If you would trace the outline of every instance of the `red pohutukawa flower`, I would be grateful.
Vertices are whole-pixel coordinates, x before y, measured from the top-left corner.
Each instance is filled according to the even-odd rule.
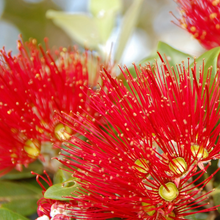
[[[21,172],[22,168],[23,164],[26,168],[27,167],[29,163],[33,162],[39,154],[40,146],[40,142],[34,138],[36,138],[37,134],[37,133],[34,129],[33,132],[29,133],[29,137],[33,137],[33,139],[29,139],[18,130],[22,127],[20,126],[16,127],[18,126],[11,127],[3,121],[1,121],[0,126],[0,138],[1,136],[0,144],[1,142],[0,149],[1,154],[0,161],[0,176],[4,175],[12,169],[15,168]],[[3,113],[1,113],[1,117],[4,117]],[[29,124],[28,126],[27,124],[26,128],[30,128]]]
[[[181,19],[178,19],[179,23],[180,26],[185,29],[195,37],[206,49],[210,49],[214,47],[220,46],[220,41],[219,37],[220,33],[220,1],[218,0],[176,0],[177,4],[178,4],[180,13],[181,13],[182,17]]]
[[[85,104],[87,99],[88,87],[94,88],[97,84],[99,77],[99,72],[102,66],[97,58],[93,57],[92,53],[88,51],[81,55],[75,48],[62,48],[59,50],[51,51],[46,44],[47,49],[46,53],[41,46],[36,46],[36,40],[32,39],[24,45],[21,41],[18,41],[19,54],[13,57],[10,53],[6,53],[4,49],[0,51],[1,55],[0,66],[0,111],[1,115],[0,132],[0,149],[4,149],[5,154],[0,159],[0,170],[7,168],[10,163],[10,168],[15,167],[21,167],[22,164],[28,165],[28,156],[30,162],[37,158],[39,154],[42,141],[50,141],[60,143],[69,139],[73,131],[67,126],[54,119],[54,112],[64,112],[69,115],[73,115],[77,112],[82,113],[80,106],[88,110],[89,107]],[[93,70],[89,69],[89,65],[93,65]],[[14,143],[4,143],[12,141]],[[90,113],[94,115],[95,111]],[[3,134],[7,131],[7,135]]]
[[[204,181],[197,182],[209,166],[204,167],[203,163],[219,157],[220,145],[219,139],[220,126],[217,125],[219,116],[219,72],[212,78],[211,71],[205,74],[203,66],[197,72],[195,63],[192,69],[183,65],[177,67],[178,72],[163,63],[160,69],[157,65],[153,69],[149,63],[140,70],[136,69],[137,77],[133,78],[127,69],[127,74],[122,70],[130,88],[129,90],[123,85],[122,81],[115,79],[106,71],[102,75],[104,87],[95,92],[91,91],[90,100],[90,108],[99,113],[102,118],[104,125],[97,120],[85,109],[75,120],[77,127],[70,127],[85,136],[89,140],[83,141],[76,137],[71,141],[66,151],[70,154],[69,159],[60,160],[64,165],[73,170],[74,176],[80,179],[80,183],[89,193],[76,199],[80,201],[82,206],[81,210],[74,210],[79,217],[88,216],[92,219],[105,219],[115,217],[126,219],[181,219],[196,212],[207,212],[217,207],[205,208],[209,194],[200,193],[214,174]],[[74,119],[64,114],[67,125]],[[197,165],[203,169],[197,172]],[[203,207],[200,211],[192,210]]]

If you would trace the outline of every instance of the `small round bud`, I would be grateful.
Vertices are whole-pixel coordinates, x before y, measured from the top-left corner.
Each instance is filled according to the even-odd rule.
[[[169,164],[169,166],[170,170],[176,174],[180,175],[184,174],[187,170],[187,164],[185,160],[181,157],[179,157],[172,159],[172,160]]]
[[[203,159],[207,158],[209,154],[207,150],[201,146],[200,146],[196,144],[195,144],[191,146],[191,151],[194,157],[198,158],[199,159]]]
[[[153,214],[157,211],[156,210],[155,211],[156,207],[148,203],[142,202],[143,210],[150,216],[155,215]]]
[[[167,190],[162,184],[159,188],[159,194],[161,197],[162,198],[167,201],[173,201],[179,194],[179,192],[176,186],[173,182],[169,182],[165,184],[167,188]]]
[[[72,132],[72,129],[67,126],[60,123],[56,125],[54,129],[54,133],[56,138],[61,141],[69,140],[71,136]]]
[[[138,158],[135,162],[135,166],[133,167],[139,171],[139,172],[144,173],[148,173],[148,169],[149,170],[147,166],[148,162],[148,160],[141,158],[139,160]]]
[[[35,159],[39,156],[40,152],[40,142],[37,140],[36,139],[32,140],[30,140],[30,139],[26,141],[25,144],[24,148],[25,152],[30,156],[28,157]]]

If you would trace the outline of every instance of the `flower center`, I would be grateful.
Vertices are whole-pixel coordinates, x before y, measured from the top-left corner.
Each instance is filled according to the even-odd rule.
[[[165,184],[167,188],[167,190],[162,184],[159,188],[159,194],[161,197],[162,198],[167,201],[173,201],[179,194],[179,192],[175,184],[171,182],[169,182]]]
[[[148,173],[148,169],[149,170],[147,166],[148,162],[148,160],[141,158],[139,160],[138,158],[135,162],[135,167],[134,165],[135,169],[137,169],[139,172],[144,173]]]
[[[40,142],[37,140],[36,139],[32,140],[28,139],[30,140],[27,140],[25,143],[24,149],[25,151],[29,156],[30,157],[34,159],[36,159],[40,153]]]
[[[69,140],[71,136],[72,132],[72,129],[67,126],[60,123],[56,125],[54,129],[54,133],[56,138],[61,141]]]
[[[143,210],[150,216],[154,215],[154,214],[156,210],[155,209],[156,207],[148,203],[146,203],[142,202]]]
[[[196,145],[192,145],[191,147],[191,151],[194,157],[198,158],[199,159],[203,159],[207,158],[209,154],[207,150],[201,146],[194,144]]]
[[[182,175],[182,174],[186,172],[187,168],[187,164],[185,160],[181,157],[176,157],[178,158],[172,159],[172,160],[169,164],[169,166],[170,170],[176,174]]]

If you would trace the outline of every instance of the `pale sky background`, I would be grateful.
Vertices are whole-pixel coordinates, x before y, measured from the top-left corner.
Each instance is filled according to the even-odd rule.
[[[158,41],[163,41],[180,50],[193,55],[194,56],[199,56],[204,50],[194,38],[188,33],[172,23],[170,21],[176,19],[168,12],[173,10],[173,13],[179,17],[177,10],[177,5],[171,0],[144,0],[144,2],[138,23],[138,25],[130,39],[125,50],[124,55],[121,62],[128,65],[133,62],[137,62],[147,56],[149,56],[156,47]],[[13,12],[8,13],[6,10],[6,2],[16,2],[13,0],[0,0],[0,13],[1,17],[0,22],[0,48],[5,46],[7,50],[11,50],[16,54],[16,43],[18,36],[23,31],[12,21],[21,18],[13,16]],[[38,4],[45,4],[49,3],[54,5],[59,10],[75,13],[82,12],[88,12],[88,0],[15,0],[22,3],[17,7],[23,7],[22,1],[29,4],[31,8],[38,7]],[[51,34],[50,24],[52,26],[51,20],[49,25],[46,26],[46,31],[44,26],[45,35],[50,33],[52,36],[50,40],[53,44],[57,44],[57,46],[64,46],[75,43],[69,40],[68,36],[60,31],[60,35],[55,34]],[[109,49],[112,43],[117,40],[117,34],[120,29],[116,26],[107,44]],[[125,10],[130,5],[132,0],[123,0]],[[26,26],[24,19],[22,28]],[[36,34],[41,30],[36,29]],[[8,7],[10,11],[10,4]],[[27,36],[30,37],[35,37],[35,36]],[[20,8],[16,9],[20,11]],[[23,14],[25,17],[25,12]],[[55,29],[59,28],[53,27]],[[33,31],[33,35],[35,35]]]

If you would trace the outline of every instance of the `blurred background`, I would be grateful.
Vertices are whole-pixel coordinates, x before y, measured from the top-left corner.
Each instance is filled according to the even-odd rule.
[[[46,16],[46,12],[50,9],[71,13],[83,13],[90,14],[89,7],[89,0],[0,0],[0,48],[5,47],[7,51],[12,50],[14,55],[16,52],[16,41],[21,33],[25,42],[30,38],[36,38],[39,43],[43,43],[44,37],[49,37],[49,46],[57,46],[55,47],[73,45],[79,43],[72,38],[61,28],[55,25],[52,19],[48,19]],[[122,57],[120,63],[129,65],[133,62],[136,62],[148,56],[156,49],[158,41],[163,41],[169,44],[173,47],[177,49],[195,56],[200,55],[204,50],[195,39],[184,30],[173,24],[171,20],[175,21],[176,19],[168,12],[172,11],[178,18],[179,16],[176,3],[172,0],[143,0],[136,26],[127,43]],[[111,46],[117,41],[117,34],[120,30],[120,23],[121,19],[134,0],[122,0],[122,9],[117,16],[115,25],[107,42],[108,47],[106,51],[110,51]],[[81,28],[87,28],[82,25]]]

